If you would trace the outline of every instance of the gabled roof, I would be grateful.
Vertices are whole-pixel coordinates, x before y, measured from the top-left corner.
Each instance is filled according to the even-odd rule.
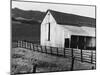
[[[60,12],[52,10],[48,10],[47,13],[49,11],[52,15],[58,24],[63,25],[67,25],[80,26],[85,26],[92,27],[96,27],[96,19],[88,17],[81,16],[67,13]]]

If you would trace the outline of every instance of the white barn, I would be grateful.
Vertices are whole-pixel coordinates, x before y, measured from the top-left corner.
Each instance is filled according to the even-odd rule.
[[[96,38],[95,31],[96,28],[95,23],[96,20],[93,18],[85,17],[77,15],[65,13],[52,10],[48,10],[46,13],[46,14],[41,24],[41,33],[40,44],[44,46],[60,47],[75,48],[94,48],[96,47],[95,42]]]

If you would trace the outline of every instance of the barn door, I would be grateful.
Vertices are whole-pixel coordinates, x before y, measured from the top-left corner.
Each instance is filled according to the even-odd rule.
[[[65,39],[65,48],[69,48],[69,39]]]
[[[84,49],[84,43],[85,45],[84,37],[82,36],[78,36],[78,48],[80,49]]]
[[[78,36],[72,35],[71,38],[71,48],[84,49],[85,41],[84,40],[84,36]]]
[[[77,41],[78,37],[73,35],[71,37],[71,48],[77,48]]]

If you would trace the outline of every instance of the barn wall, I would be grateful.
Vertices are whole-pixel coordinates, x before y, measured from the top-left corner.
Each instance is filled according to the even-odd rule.
[[[50,17],[49,19],[48,14],[51,12],[48,12],[43,21],[41,25],[41,45],[48,46],[58,47],[62,47],[63,45],[62,46],[63,42],[62,40],[64,39],[62,39],[63,37],[62,38],[63,34],[63,33],[59,26],[59,24],[58,26],[55,20],[51,14],[50,13]],[[48,30],[49,32],[48,27],[48,22],[50,22],[50,41],[48,41]]]
[[[64,47],[64,31],[61,25],[57,24],[56,29],[56,35],[55,42],[57,47]]]
[[[96,35],[96,28],[91,27],[87,27],[83,26],[81,28],[88,33],[88,37],[89,36],[95,37]]]
[[[69,30],[67,29],[66,29],[65,25],[60,25],[62,30],[63,30],[64,34],[63,32],[64,35],[63,40],[63,47],[65,47],[65,39],[68,39],[69,40],[69,44],[68,48],[70,48],[71,38],[71,34]],[[66,24],[66,26],[67,26],[67,25]]]

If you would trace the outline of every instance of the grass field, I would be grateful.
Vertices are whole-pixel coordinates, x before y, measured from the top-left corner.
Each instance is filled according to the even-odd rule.
[[[48,72],[63,71],[70,71],[71,65],[71,58],[66,58],[55,56],[50,55],[48,54],[37,52],[32,51],[32,50],[21,48],[12,48],[12,55],[11,53],[12,60],[11,62],[12,66],[11,64],[12,71],[12,75],[19,73],[33,73],[33,69],[34,65],[38,64],[37,65],[36,70],[36,73],[44,72]],[[77,61],[75,60],[74,68],[72,69],[77,70],[91,70],[94,65],[95,68],[95,65],[93,64],[83,62]]]
[[[11,61],[12,65],[11,66],[12,70],[12,74],[21,73],[32,73],[33,67],[36,63],[38,65],[37,68],[36,72],[46,72],[59,71],[64,70],[64,69],[61,64],[57,64],[55,63],[49,62],[45,59],[47,61],[43,61],[40,59],[37,58],[42,56],[42,60],[43,59],[43,55],[38,54],[34,54],[34,52],[32,52],[32,51],[20,48],[13,48],[12,51],[12,63]],[[35,63],[34,60],[37,59],[37,60]]]

